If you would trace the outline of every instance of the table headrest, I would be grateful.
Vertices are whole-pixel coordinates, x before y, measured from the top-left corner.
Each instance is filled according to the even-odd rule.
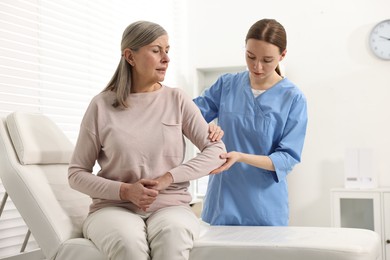
[[[73,145],[62,131],[53,121],[43,114],[35,113],[13,112],[6,117],[6,122],[11,139],[19,160],[21,164],[25,165],[30,164],[68,164],[73,151]]]

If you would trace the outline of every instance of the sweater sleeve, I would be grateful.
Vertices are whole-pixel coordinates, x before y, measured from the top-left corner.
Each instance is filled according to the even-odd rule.
[[[226,160],[220,158],[220,154],[225,153],[226,149],[224,144],[222,141],[212,142],[208,139],[208,131],[209,127],[206,121],[205,121],[198,108],[192,100],[183,93],[182,96],[182,128],[183,134],[201,151],[195,157],[173,169],[169,170],[174,179],[174,183],[178,183],[193,180],[208,175],[213,170],[222,165]]]
[[[93,103],[91,103],[84,116],[81,126],[77,142],[69,165],[68,176],[69,183],[72,188],[95,198],[116,200],[120,200],[120,196],[119,193],[121,182],[115,181],[100,177],[92,173],[95,164],[101,150],[101,146],[98,135],[97,110]]]

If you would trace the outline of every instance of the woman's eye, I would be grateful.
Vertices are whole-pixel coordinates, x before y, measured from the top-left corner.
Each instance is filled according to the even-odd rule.
[[[264,62],[266,63],[270,63],[274,60],[270,59],[265,59]]]
[[[254,60],[252,59],[256,59],[254,58],[256,57],[247,55],[248,58]]]

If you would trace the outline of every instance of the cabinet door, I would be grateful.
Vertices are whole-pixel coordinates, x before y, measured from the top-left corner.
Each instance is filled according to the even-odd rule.
[[[357,228],[369,229],[379,234],[380,238],[383,238],[382,221],[381,193],[373,191],[343,190],[341,191],[332,191],[332,209],[332,225],[336,227]],[[384,249],[384,242],[382,239],[382,255],[379,259],[386,259],[384,256],[386,253]],[[390,195],[388,198],[390,203]]]
[[[384,232],[384,244],[385,250],[384,248],[386,258],[383,259],[390,260],[390,192],[386,192],[384,193],[383,194],[384,198],[383,203],[383,208],[384,216],[383,214]]]
[[[332,194],[332,225],[336,227],[359,228],[372,230],[381,235],[382,234],[381,219],[381,215],[380,192],[342,191],[334,191]]]

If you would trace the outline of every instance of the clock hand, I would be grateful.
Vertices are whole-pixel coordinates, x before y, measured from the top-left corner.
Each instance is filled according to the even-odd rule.
[[[390,38],[382,36],[378,36],[381,38],[386,39],[384,40],[389,40],[390,42]]]

